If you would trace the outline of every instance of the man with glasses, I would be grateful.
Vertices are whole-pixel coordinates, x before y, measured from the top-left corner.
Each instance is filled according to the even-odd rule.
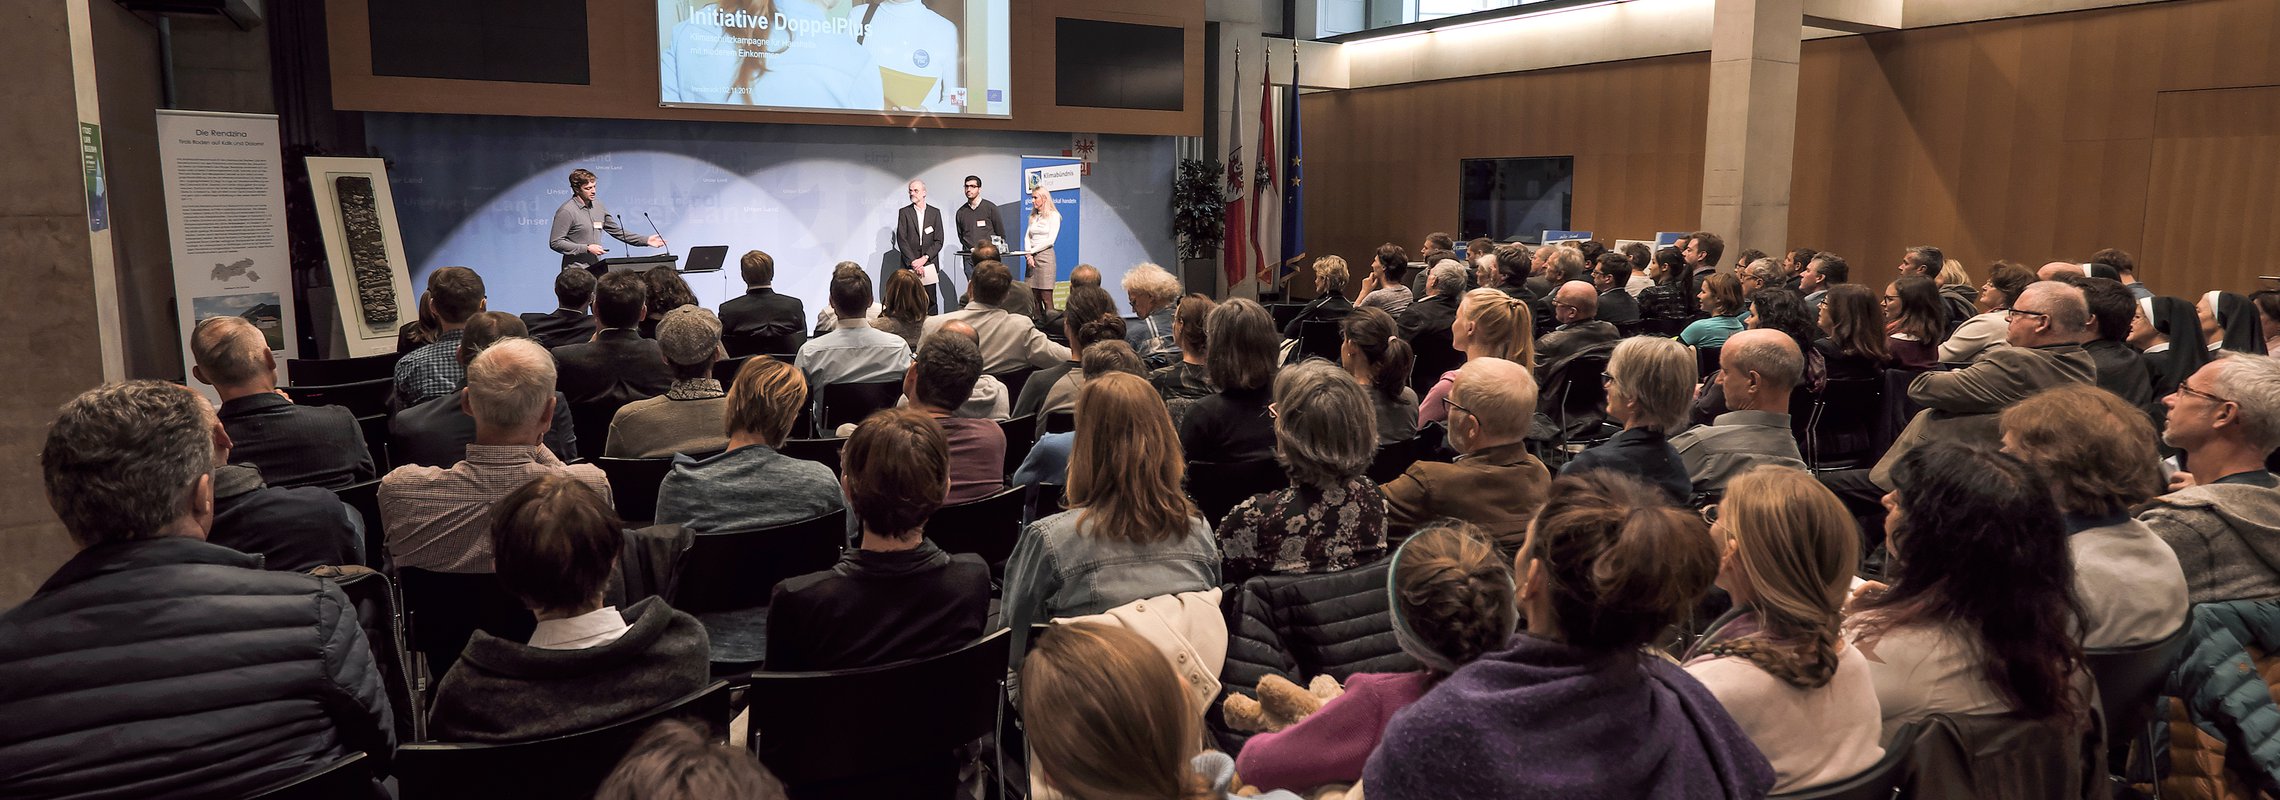
[[[2162,441],[2183,451],[2180,459],[2192,472],[2176,472],[2169,482],[2172,492],[2151,501],[2136,515],[2175,550],[2187,579],[2191,604],[2280,596],[2280,480],[2267,470],[2267,458],[2280,444],[2280,361],[2268,356],[2235,354],[2208,363],[2179,384],[2177,391],[2162,400],[2168,411]]]
[[[1880,486],[1890,488],[1889,471],[1910,450],[1932,440],[1952,440],[1993,444],[2001,438],[1996,416],[2003,408],[2041,390],[2070,382],[2095,383],[2096,361],[2081,345],[2090,335],[2090,317],[2082,290],[2064,283],[2044,280],[2029,285],[2008,311],[2007,346],[1989,349],[1970,365],[1955,370],[1927,372],[1916,377],[1908,388],[1909,399],[1923,407],[1876,466],[1871,477]]]
[[[1552,308],[1557,327],[1539,338],[1537,344],[1537,360],[1540,365],[1547,367],[1592,346],[1617,340],[1621,335],[1613,325],[1598,318],[1600,295],[1592,284],[1579,281],[1570,281],[1560,287],[1552,300]]]
[[[1473,358],[1460,369],[1449,394],[1441,402],[1445,405],[1448,442],[1460,455],[1451,463],[1420,461],[1383,487],[1389,526],[1408,532],[1431,520],[1446,517],[1473,523],[1493,535],[1508,552],[1518,548],[1530,519],[1547,498],[1551,477],[1545,465],[1527,452],[1525,440],[1535,413],[1538,392],[1534,378],[1524,366],[1501,358]]]
[[[954,219],[961,248],[968,253],[964,260],[964,275],[970,285],[973,275],[973,267],[980,259],[972,254],[977,247],[994,244],[993,237],[1005,238],[1006,234],[998,206],[981,197],[981,181],[978,176],[967,175],[962,183],[966,201],[954,211]]]

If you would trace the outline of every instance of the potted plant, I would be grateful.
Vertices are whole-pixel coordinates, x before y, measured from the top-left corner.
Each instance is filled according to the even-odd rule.
[[[1183,283],[1199,290],[1216,284],[1216,261],[1224,236],[1225,198],[1223,192],[1224,166],[1215,160],[1180,159],[1173,189],[1174,225],[1182,267]]]

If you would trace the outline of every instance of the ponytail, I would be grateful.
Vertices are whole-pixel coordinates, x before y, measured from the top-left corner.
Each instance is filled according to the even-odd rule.
[[[1410,345],[1396,335],[1396,326],[1390,314],[1377,307],[1361,307],[1352,311],[1340,325],[1342,339],[1356,347],[1370,367],[1371,386],[1387,400],[1398,400],[1402,391],[1409,383],[1414,357]]]
[[[1494,355],[1531,368],[1534,362],[1533,320],[1531,311],[1525,302],[1495,289],[1476,289],[1464,294],[1461,319],[1474,323],[1476,336],[1488,337],[1497,344]]]
[[[1717,575],[1719,561],[1700,517],[1669,505],[1665,495],[1627,474],[1591,471],[1557,479],[1537,520],[1534,548],[1523,557],[1535,563],[1551,595],[1556,625],[1566,642],[1579,647],[1614,652],[1633,650],[1652,641],[1701,598]]]

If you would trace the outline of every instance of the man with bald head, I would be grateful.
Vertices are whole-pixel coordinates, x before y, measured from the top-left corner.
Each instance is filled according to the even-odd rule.
[[[337,488],[372,479],[376,469],[354,413],[339,406],[298,406],[276,389],[275,359],[261,330],[240,316],[220,316],[201,321],[192,334],[193,378],[213,386],[220,400],[219,417],[233,444],[234,461],[252,465],[269,485],[283,487],[306,486]]]
[[[1721,348],[1719,381],[1730,410],[1717,416],[1711,425],[1695,427],[1669,438],[1688,470],[1696,493],[1722,493],[1729,479],[1762,464],[1806,469],[1791,428],[1790,397],[1804,373],[1805,359],[1790,335],[1771,329],[1749,329],[1731,335]]]
[[[1597,318],[1599,295],[1593,284],[1579,280],[1572,280],[1561,285],[1553,298],[1552,305],[1557,327],[1540,337],[1535,345],[1539,366],[1548,367],[1591,346],[1615,341],[1620,338],[1620,333],[1613,324]]]
[[[1531,517],[1547,498],[1551,477],[1545,465],[1527,452],[1525,440],[1537,410],[1537,384],[1527,367],[1501,358],[1477,358],[1461,367],[1450,392],[1444,400],[1449,445],[1460,454],[1452,463],[1420,461],[1382,488],[1389,525],[1410,531],[1433,519],[1448,517],[1472,523],[1493,535],[1508,553],[1517,550]]]
[[[1971,365],[1953,371],[1922,373],[1909,384],[1908,397],[1922,407],[1870,475],[1877,485],[1890,490],[1890,470],[1910,450],[1936,440],[1975,442],[1993,446],[2001,440],[1997,415],[2008,406],[2038,391],[2071,382],[2096,383],[2096,360],[2081,345],[2089,336],[2090,317],[2084,295],[2079,288],[2056,281],[2039,281],[2028,286],[2013,303],[2008,313],[2007,346],[1985,350]]]
[[[919,271],[925,284],[939,289],[943,310],[958,308],[958,292],[949,275],[938,264],[945,239],[945,232],[939,208],[927,204],[927,188],[922,180],[911,180],[906,187],[909,204],[899,209],[894,240],[903,267]],[[886,277],[882,274],[880,283],[884,285]]]

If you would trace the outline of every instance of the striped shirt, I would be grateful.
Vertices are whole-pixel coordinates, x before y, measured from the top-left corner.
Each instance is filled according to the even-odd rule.
[[[542,446],[503,446],[468,444],[465,459],[449,468],[406,465],[383,476],[378,494],[386,548],[395,566],[458,573],[491,572],[493,555],[490,533],[494,503],[537,477],[559,470],[585,483],[607,500],[611,498],[609,482],[600,468],[587,464],[566,466]]]

